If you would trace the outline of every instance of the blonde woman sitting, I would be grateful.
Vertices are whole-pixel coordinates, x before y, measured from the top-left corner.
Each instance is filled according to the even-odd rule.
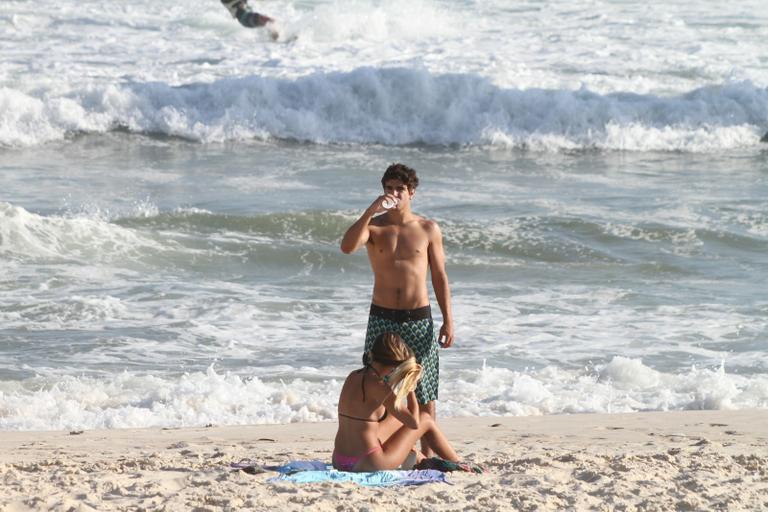
[[[417,441],[424,436],[437,454],[443,459],[458,463],[457,454],[429,414],[420,410],[414,391],[422,371],[411,350],[396,333],[386,332],[375,339],[371,351],[366,354],[367,366],[349,374],[344,383],[339,399],[338,409],[339,423],[332,459],[334,468],[344,471],[371,471],[398,468],[410,454]]]

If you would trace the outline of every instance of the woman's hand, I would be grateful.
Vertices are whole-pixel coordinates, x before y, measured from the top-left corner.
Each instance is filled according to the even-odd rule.
[[[407,406],[410,413],[418,420],[420,412],[419,406],[414,390],[407,394]]]

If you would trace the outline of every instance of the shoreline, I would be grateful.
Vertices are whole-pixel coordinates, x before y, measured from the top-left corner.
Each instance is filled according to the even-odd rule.
[[[639,510],[755,510],[768,507],[768,409],[724,411],[689,411],[513,417],[442,418],[438,421],[463,459],[485,465],[489,471],[482,475],[455,472],[448,475],[449,484],[429,484],[417,487],[367,488],[351,483],[330,482],[314,484],[267,483],[276,473],[269,472],[252,475],[230,469],[229,464],[245,458],[267,465],[302,459],[330,460],[336,422],[273,425],[99,430],[81,432],[3,432],[0,453],[0,511],[53,510],[231,510],[244,507],[251,510],[298,509],[310,507],[314,510],[417,510],[427,506],[435,510],[477,509],[561,510],[612,509]]]

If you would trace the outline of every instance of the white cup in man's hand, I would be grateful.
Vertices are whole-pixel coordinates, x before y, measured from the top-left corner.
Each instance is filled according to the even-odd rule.
[[[391,209],[397,206],[399,204],[398,203],[397,199],[385,198],[382,202],[381,204],[382,208],[387,209]]]

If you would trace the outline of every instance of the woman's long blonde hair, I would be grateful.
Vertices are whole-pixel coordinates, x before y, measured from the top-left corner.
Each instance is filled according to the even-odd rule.
[[[391,332],[385,332],[376,337],[368,354],[368,363],[374,361],[395,367],[387,380],[395,395],[395,408],[400,410],[404,398],[415,389],[418,381],[422,374],[422,366],[416,362],[415,355],[398,334]]]

